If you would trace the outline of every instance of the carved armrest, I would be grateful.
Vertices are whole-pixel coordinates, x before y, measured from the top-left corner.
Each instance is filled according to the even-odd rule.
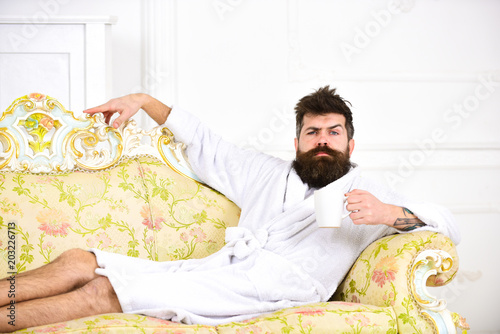
[[[364,250],[334,295],[332,299],[386,307],[391,305],[395,311],[397,324],[400,332],[406,332],[427,333],[431,332],[446,333],[456,333],[456,326],[465,329],[469,328],[462,317],[446,309],[446,300],[440,300],[428,293],[427,286],[441,286],[450,282],[455,276],[458,270],[458,258],[455,247],[451,240],[442,234],[423,231],[413,233],[392,235],[378,240]]]

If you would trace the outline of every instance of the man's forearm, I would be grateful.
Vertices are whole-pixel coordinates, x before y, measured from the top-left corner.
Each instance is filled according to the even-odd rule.
[[[140,99],[141,108],[155,121],[160,125],[164,124],[170,113],[172,109],[160,101],[149,95],[140,93],[141,94],[137,94],[137,98]]]
[[[391,226],[397,229],[404,231],[411,231],[426,225],[426,224],[413,214],[409,209],[402,207],[393,206],[392,210],[393,214],[390,221],[392,224]]]

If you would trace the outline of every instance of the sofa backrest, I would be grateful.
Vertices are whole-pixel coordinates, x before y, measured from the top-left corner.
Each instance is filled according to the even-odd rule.
[[[239,208],[221,194],[201,183],[191,170],[184,156],[182,143],[176,143],[173,134],[163,126],[147,131],[137,128],[133,120],[116,130],[106,125],[101,115],[76,118],[54,99],[40,94],[31,94],[16,100],[0,118],[0,141],[3,149],[0,155],[0,273],[4,276],[11,272],[20,272],[38,267],[52,260],[65,250],[72,248],[96,248],[137,257],[161,261],[204,257],[216,251],[224,245],[224,232],[226,227],[236,225],[239,218]]]

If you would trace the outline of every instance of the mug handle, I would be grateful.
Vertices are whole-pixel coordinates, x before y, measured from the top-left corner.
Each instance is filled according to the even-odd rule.
[[[342,215],[342,219],[344,219],[348,217],[352,212],[353,211],[348,211],[348,213],[344,215]],[[344,203],[346,204],[348,197],[349,196],[344,196]]]

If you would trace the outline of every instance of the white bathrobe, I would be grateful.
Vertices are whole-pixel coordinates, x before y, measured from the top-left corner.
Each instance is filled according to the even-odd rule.
[[[291,162],[253,151],[241,149],[223,140],[202,124],[192,115],[174,106],[166,124],[178,140],[187,144],[186,152],[191,166],[200,178],[235,202],[242,210],[238,226],[226,229],[226,245],[218,252],[206,258],[168,262],[155,262],[94,250],[99,267],[95,272],[108,277],[115,290],[124,312],[148,315],[189,324],[196,323],[211,325],[242,320],[287,307],[328,300],[361,252],[372,242],[398,230],[384,225],[354,225],[349,218],[343,220],[341,228],[320,230],[315,222],[314,206],[312,192],[300,179],[291,166]],[[460,237],[453,218],[447,210],[432,204],[412,201],[360,176],[359,167],[353,167],[348,174],[327,186],[341,188],[345,193],[355,189],[367,190],[383,202],[408,208],[428,225],[419,229],[441,232],[458,244]]]

